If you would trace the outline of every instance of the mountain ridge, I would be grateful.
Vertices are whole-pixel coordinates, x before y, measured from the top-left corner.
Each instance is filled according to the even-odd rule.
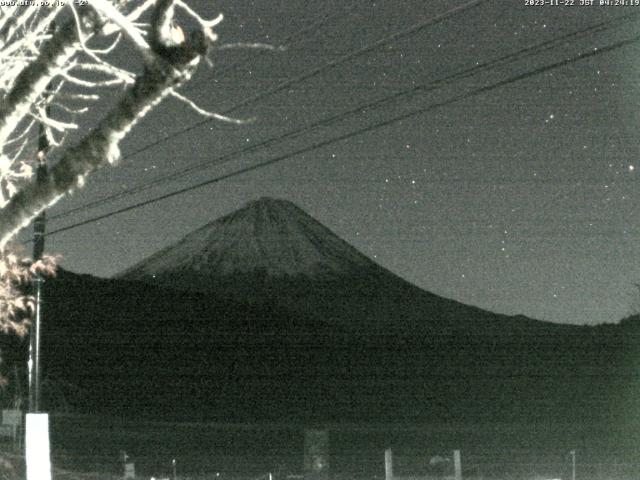
[[[289,201],[267,197],[263,197],[247,204],[243,207],[203,226],[190,233],[174,244],[166,247],[116,276],[118,278],[138,279],[170,269],[178,271],[185,269],[221,276],[254,270],[262,270],[269,275],[278,276],[310,275],[344,271],[348,269],[362,267],[372,261]]]
[[[442,329],[456,329],[456,319],[472,316],[489,328],[493,318],[520,319],[523,328],[535,326],[542,321],[520,316],[498,315],[474,306],[466,305],[421,289],[370,259],[294,204],[286,200],[263,197],[246,204],[241,208],[203,226],[116,276],[120,280],[138,281],[191,291],[212,292],[251,303],[273,299],[284,308],[306,316],[330,318],[343,325],[350,324],[362,334],[399,333],[404,329],[420,333]],[[417,318],[426,316],[433,318],[430,326]],[[460,322],[459,330],[467,328],[467,322]],[[404,323],[388,319],[405,319]]]
[[[606,405],[612,397],[625,402],[625,392],[640,388],[640,380],[630,376],[640,364],[636,330],[615,326],[599,328],[556,324],[522,317],[496,314],[424,291],[374,263],[341,240],[322,241],[328,230],[308,220],[300,210],[277,202],[275,213],[261,207],[222,218],[236,225],[234,236],[213,243],[226,248],[209,251],[214,265],[217,253],[225,254],[239,241],[278,228],[262,246],[282,247],[281,234],[298,241],[308,230],[300,227],[293,236],[287,228],[289,213],[311,229],[314,243],[303,236],[304,247],[284,243],[284,251],[308,254],[294,265],[297,274],[289,275],[279,268],[283,257],[277,253],[273,264],[211,277],[208,270],[193,273],[190,261],[201,262],[199,246],[209,237],[205,227],[189,246],[186,263],[167,261],[160,266],[179,267],[136,278],[102,279],[61,271],[58,278],[45,281],[42,357],[46,378],[77,386],[84,396],[72,402],[75,410],[151,418],[264,420],[337,421],[441,421],[532,422],[538,419],[579,421],[589,415],[605,423],[626,421],[623,409]],[[307,269],[313,263],[323,251],[330,257],[326,269]],[[331,263],[346,258],[347,266]],[[251,247],[249,259],[260,250]],[[61,404],[49,399],[53,409]],[[225,223],[218,220],[214,232]]]

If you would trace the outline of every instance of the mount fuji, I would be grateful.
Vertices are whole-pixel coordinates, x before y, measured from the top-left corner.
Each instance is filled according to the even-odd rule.
[[[362,334],[373,333],[416,334],[436,331],[468,329],[472,321],[474,329],[500,328],[502,322],[508,321],[512,328],[528,329],[544,323],[521,317],[502,316],[440,297],[420,289],[375,263],[291,202],[279,199],[261,198],[226,216],[212,222],[189,234],[179,241],[135,265],[120,275],[120,279],[194,292],[213,292],[217,295],[251,304],[271,301],[299,315],[331,321],[340,326],[355,328]]]
[[[373,267],[370,260],[295,205],[289,201],[265,197],[249,203],[242,208],[191,233],[175,244],[162,250],[128,270],[121,277],[129,279],[147,279],[155,277],[169,277],[190,288],[202,289],[208,286],[191,281],[193,276],[212,279],[254,272],[262,272],[267,276],[277,278],[303,276],[314,278],[326,278]]]

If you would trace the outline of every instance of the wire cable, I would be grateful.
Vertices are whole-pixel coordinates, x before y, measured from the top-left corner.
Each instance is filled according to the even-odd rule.
[[[352,13],[358,7],[362,0],[354,0],[351,6],[343,11],[339,11],[332,14],[328,14],[316,21],[289,35],[283,39],[279,48],[285,50],[295,45],[303,42],[309,38],[308,36],[302,36],[316,31],[330,21],[336,18],[344,17]],[[218,76],[223,76],[229,72],[247,64],[251,61],[248,57],[237,61],[217,71]],[[268,53],[271,50],[260,49],[256,51],[258,56]],[[193,85],[190,83],[182,89],[183,92],[193,90]]]
[[[414,25],[406,29],[387,36],[361,48],[303,73],[298,76],[283,82],[272,88],[240,101],[231,107],[221,112],[222,115],[227,115],[243,107],[280,92],[293,85],[302,82],[369,52],[385,44],[397,41],[408,36],[415,34],[428,27],[435,25],[463,12],[467,11],[491,0],[472,0]],[[141,147],[122,157],[122,160],[128,159],[162,143],[214,121],[214,119],[205,119],[183,129],[164,136]]]
[[[286,37],[282,43],[290,47],[309,39],[307,38],[302,36],[316,31],[330,21],[337,18],[344,17],[352,13],[360,4],[361,0],[355,0],[350,7],[342,11],[338,11],[332,14],[325,15],[320,19]],[[246,59],[236,61],[222,70],[219,74],[223,75],[250,62],[250,59]],[[258,55],[267,53],[265,50],[259,50]],[[294,42],[291,41],[299,37],[303,37]]]
[[[578,38],[594,32],[606,30],[615,27],[617,23],[621,24],[639,18],[640,13],[635,13],[593,25],[581,30],[564,35],[505,55],[496,59],[459,71],[427,84],[421,84],[386,97],[362,104],[333,116],[327,117],[282,134],[252,145],[230,152],[221,155],[212,160],[208,160],[156,178],[131,188],[65,211],[50,217],[50,221],[62,218],[81,211],[91,209],[130,195],[140,193],[160,184],[171,181],[175,181],[203,168],[208,168],[221,165],[243,154],[249,153],[287,139],[295,138],[311,130],[321,126],[327,126],[363,111],[378,108],[383,105],[410,95],[427,93],[451,84],[454,81],[466,79],[492,68],[522,59],[554,48],[557,44],[572,38]]]
[[[601,48],[593,49],[566,59],[512,76],[504,80],[488,85],[474,89],[468,92],[434,104],[403,114],[385,120],[329,139],[323,140],[302,148],[235,171],[180,189],[103,214],[89,219],[50,231],[45,235],[50,236],[102,220],[123,213],[136,209],[185,193],[278,163],[301,154],[309,152],[386,126],[421,115],[430,111],[459,102],[513,83],[518,82],[579,61],[608,53],[640,41],[640,35]]]

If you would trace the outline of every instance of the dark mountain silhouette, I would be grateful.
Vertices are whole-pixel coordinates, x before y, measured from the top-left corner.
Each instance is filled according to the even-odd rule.
[[[191,289],[210,290],[207,283],[193,282],[192,278],[194,274],[201,280],[207,278],[213,280],[238,274],[258,271],[275,278],[304,276],[312,278],[327,278],[374,266],[370,260],[292,203],[288,201],[264,197],[191,233],[175,244],[162,250],[128,270],[122,276],[129,279],[145,279],[162,275],[170,275],[175,279],[180,278],[182,285]]]
[[[447,333],[453,331],[467,331],[470,326],[477,333],[502,327],[506,320],[513,331],[562,328],[554,324],[540,322],[522,316],[512,319],[446,299],[420,289],[380,266],[358,251],[292,203],[285,200],[262,198],[189,234],[180,241],[160,251],[124,272],[119,278],[193,292],[215,292],[219,297],[239,299],[246,303],[270,301],[304,318],[330,322],[363,335],[382,334],[406,335]]]
[[[42,363],[50,386],[45,394],[49,407],[141,417],[185,419],[416,422],[514,422],[532,425],[538,422],[600,423],[613,427],[631,424],[626,411],[640,391],[639,372],[638,321],[595,327],[560,325],[519,316],[498,315],[425,292],[371,261],[288,201],[261,199],[188,235],[183,240],[136,265],[116,279],[103,279],[61,271],[57,278],[46,281]]]

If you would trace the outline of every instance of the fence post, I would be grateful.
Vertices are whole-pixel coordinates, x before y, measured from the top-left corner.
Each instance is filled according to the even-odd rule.
[[[462,480],[461,456],[460,450],[454,450],[453,455],[454,460],[454,464],[455,480]]]
[[[304,472],[305,480],[327,480],[329,471],[329,434],[328,430],[309,429],[305,430],[304,447]]]
[[[385,480],[393,480],[393,456],[392,451],[390,448],[385,450]]]

